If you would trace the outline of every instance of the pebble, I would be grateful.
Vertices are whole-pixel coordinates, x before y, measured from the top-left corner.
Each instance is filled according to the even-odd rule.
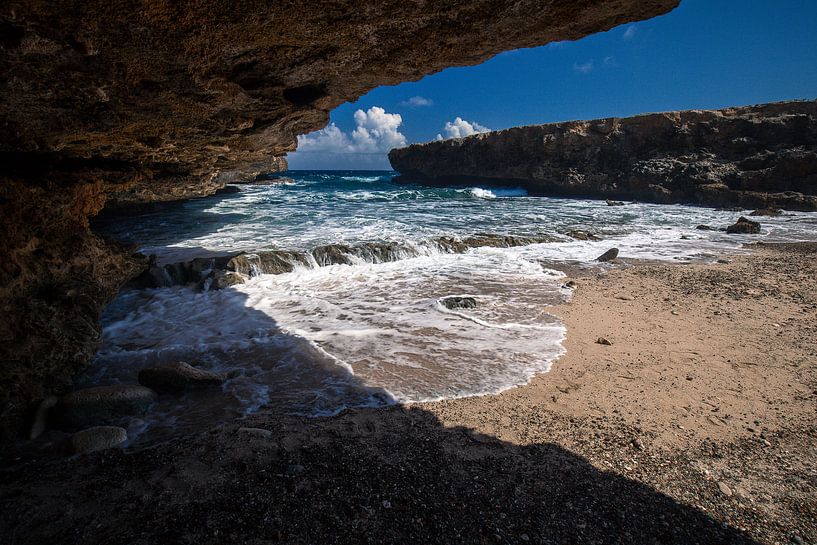
[[[596,341],[597,344],[605,345],[610,346],[613,344],[612,342],[603,337],[599,337]]]
[[[792,537],[792,542],[796,545],[804,545],[804,541],[799,535],[795,534]]]
[[[578,285],[575,281],[571,280],[568,280],[563,286],[563,288],[571,289],[575,289],[579,286]]]
[[[674,310],[672,310],[671,313],[672,315],[676,315],[676,316],[680,314],[678,311]]]
[[[719,489],[722,494],[730,498],[733,494],[732,490],[725,483],[721,481],[720,480],[717,484]]]
[[[625,301],[633,301],[634,299],[634,297],[627,295],[620,295],[615,297],[617,299]]]
[[[633,446],[636,450],[642,451],[645,449],[644,445],[639,438],[635,437],[636,438],[633,438],[631,442]]]

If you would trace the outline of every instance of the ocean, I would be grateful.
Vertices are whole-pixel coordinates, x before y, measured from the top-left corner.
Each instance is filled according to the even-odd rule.
[[[571,297],[559,265],[602,268],[594,259],[612,246],[619,249],[621,258],[681,262],[712,260],[724,253],[743,253],[743,242],[807,240],[817,228],[817,214],[791,212],[779,217],[763,217],[761,235],[733,235],[696,229],[699,224],[722,228],[736,221],[742,212],[687,206],[634,203],[610,207],[604,201],[531,197],[522,189],[473,186],[442,188],[394,184],[392,171],[289,171],[285,183],[241,184],[234,192],[178,203],[93,224],[96,232],[138,245],[142,253],[155,255],[158,263],[175,263],[196,257],[286,249],[317,257],[317,247],[347,254],[346,263],[324,265],[325,260],[311,259],[285,274],[257,274],[245,283],[221,290],[203,290],[190,286],[123,290],[103,314],[103,342],[96,358],[78,382],[83,386],[135,382],[139,368],[183,360],[201,368],[231,374],[220,390],[193,390],[181,396],[162,396],[156,409],[141,420],[128,420],[130,440],[147,443],[174,434],[240,418],[259,411],[320,417],[336,414],[348,408],[436,400],[497,393],[529,381],[535,374],[547,372],[563,352],[564,326],[549,310]],[[514,237],[534,243],[506,248],[468,243],[455,254],[449,250],[454,242]],[[474,298],[474,308],[447,308],[446,297]],[[593,234],[599,240],[580,240],[569,234],[578,230]],[[391,254],[359,250],[386,243]]]

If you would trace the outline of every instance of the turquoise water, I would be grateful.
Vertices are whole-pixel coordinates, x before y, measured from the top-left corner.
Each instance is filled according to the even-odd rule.
[[[308,251],[320,245],[392,242],[413,250],[381,264],[356,256],[347,264],[326,266],[304,265],[287,274],[254,276],[241,285],[218,291],[204,291],[181,286],[123,292],[103,315],[103,347],[83,379],[88,384],[132,382],[141,367],[182,360],[207,369],[235,373],[222,389],[162,398],[159,409],[144,421],[130,422],[132,435],[160,436],[169,430],[194,429],[259,411],[291,413],[317,416],[334,414],[347,408],[498,393],[547,370],[563,351],[564,326],[547,311],[570,296],[555,264],[568,261],[595,267],[593,259],[612,246],[619,247],[622,257],[669,260],[710,259],[723,252],[740,252],[742,243],[755,240],[792,240],[812,238],[817,224],[816,214],[794,213],[777,218],[762,218],[763,233],[749,237],[694,229],[700,223],[722,228],[734,222],[740,212],[671,205],[631,204],[609,207],[602,201],[529,197],[521,189],[494,189],[483,187],[436,188],[393,184],[391,172],[290,172],[286,183],[241,185],[236,192],[176,204],[128,217],[95,223],[96,231],[130,241],[167,263],[213,254],[276,249]],[[474,247],[460,254],[442,253],[433,241],[442,236],[461,239],[481,233],[549,238],[550,242],[510,248]],[[477,308],[447,309],[440,301],[449,295],[474,297]],[[582,242],[565,234],[574,228],[590,232],[602,239]]]

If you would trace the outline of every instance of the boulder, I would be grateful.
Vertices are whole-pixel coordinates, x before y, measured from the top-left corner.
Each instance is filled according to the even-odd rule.
[[[609,262],[615,260],[618,256],[619,251],[618,248],[611,248],[598,257],[597,256],[596,261],[601,262]]]
[[[216,386],[221,385],[226,379],[225,375],[196,368],[185,362],[178,362],[165,365],[142,369],[137,376],[140,384],[159,391],[168,392],[181,391],[191,387]]]
[[[60,398],[50,413],[55,426],[66,429],[76,429],[107,422],[121,417],[144,414],[156,400],[157,394],[151,389],[138,385],[114,385],[88,388],[74,391]]]
[[[467,309],[476,308],[477,304],[475,298],[471,297],[461,297],[453,296],[444,298],[440,301],[446,308],[451,309]]]
[[[767,216],[771,217],[778,216],[782,215],[782,211],[777,208],[770,207],[768,208],[758,209],[754,211],[749,214],[751,216]]]
[[[728,227],[726,231],[729,234],[759,234],[761,229],[760,223],[753,221],[741,216],[736,223]]]
[[[213,276],[211,287],[214,289],[222,289],[228,287],[245,283],[246,281],[245,277],[241,273],[229,271],[219,271]]]
[[[69,451],[73,454],[78,454],[91,452],[113,448],[125,442],[128,437],[127,432],[124,428],[115,426],[96,426],[74,433],[69,440]]]

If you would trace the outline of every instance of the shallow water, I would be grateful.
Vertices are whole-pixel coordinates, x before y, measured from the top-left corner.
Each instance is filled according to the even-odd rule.
[[[793,213],[777,218],[760,218],[764,233],[752,237],[696,230],[695,225],[727,226],[740,213],[684,206],[639,204],[611,207],[600,201],[528,197],[522,189],[432,188],[392,184],[391,173],[353,172],[293,172],[290,184],[242,186],[238,193],[193,201],[95,226],[98,231],[137,243],[165,263],[216,253],[281,249],[306,251],[321,245],[393,242],[420,249],[411,258],[376,264],[355,256],[350,265],[300,266],[288,274],[257,276],[234,288],[201,292],[183,286],[122,293],[105,312],[102,350],[81,380],[87,384],[133,382],[140,367],[181,360],[215,371],[239,371],[220,391],[195,391],[183,396],[162,396],[158,409],[142,421],[130,421],[132,436],[157,439],[172,430],[193,430],[260,410],[317,416],[336,413],[348,407],[449,398],[498,392],[526,382],[535,374],[546,371],[563,350],[564,327],[547,310],[569,296],[561,275],[542,264],[571,261],[588,263],[614,245],[623,257],[666,260],[704,259],[723,252],[741,251],[741,243],[756,240],[794,240],[812,238],[817,222],[816,214]],[[473,248],[462,254],[442,253],[428,242],[439,236],[466,237],[479,233],[554,237],[554,242],[510,248]],[[439,302],[444,296],[474,296],[477,308],[449,310]],[[563,234],[572,229],[586,230],[603,238],[599,241],[578,241]]]

